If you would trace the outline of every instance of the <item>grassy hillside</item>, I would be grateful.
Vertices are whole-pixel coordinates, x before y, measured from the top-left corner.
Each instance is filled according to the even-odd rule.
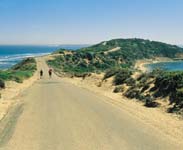
[[[63,49],[62,49],[56,52],[61,54],[63,55],[55,57],[55,60],[48,61],[49,65],[50,65],[58,70],[59,69],[63,71],[64,72],[66,72],[74,74],[79,74],[91,72],[100,72],[105,71],[112,68],[130,68],[134,65],[135,61],[139,59],[159,57],[165,57],[174,58],[183,53],[183,48],[178,47],[178,46],[166,44],[164,43],[140,39],[117,39],[109,41],[100,43],[96,45],[89,47],[80,49],[76,51],[67,51],[70,53],[68,53]]]
[[[32,76],[36,69],[36,62],[34,58],[28,58],[24,60],[11,68],[7,70],[1,70],[0,73],[0,88],[5,88],[5,84],[4,81],[11,81],[9,80],[15,81],[20,83],[24,81],[23,80],[28,78]]]
[[[153,41],[140,39],[114,39],[114,40],[103,42],[99,44],[86,48],[81,49],[81,51],[94,52],[98,53],[99,52],[104,52],[108,50],[112,49],[116,47],[120,47],[120,50],[116,53],[119,54],[125,58],[125,56],[131,58],[139,59],[144,58],[150,58],[155,56],[174,57],[176,56],[176,54],[183,52],[183,49],[174,45],[167,44],[160,42]]]

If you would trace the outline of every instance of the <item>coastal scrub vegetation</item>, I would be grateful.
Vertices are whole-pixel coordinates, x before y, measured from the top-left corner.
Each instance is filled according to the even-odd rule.
[[[163,99],[168,98],[170,107],[167,111],[171,113],[174,112],[179,113],[183,113],[183,72],[181,71],[172,71],[174,72],[159,70],[154,70],[153,72],[147,73],[142,74],[139,78],[137,78],[136,82],[137,83],[132,86],[130,86],[126,93],[123,94],[129,98],[135,98],[141,101],[145,102],[145,106],[150,107],[156,107],[159,105],[156,101],[156,99]]]
[[[68,51],[64,49],[61,49],[53,53],[56,54],[60,54],[59,56],[55,56],[55,60],[49,60],[48,63],[51,66],[57,70],[55,71],[60,71],[72,74],[80,74],[80,75],[93,72],[94,73],[98,73],[103,72],[109,70],[113,68],[119,69],[126,68],[133,68],[134,63],[135,65],[136,60],[147,58],[162,57],[166,57],[173,58],[178,57],[180,53],[183,53],[183,48],[178,47],[178,46],[166,44],[164,43],[147,40],[139,39],[116,39],[104,42],[103,42],[96,45],[85,48],[82,48],[76,51]],[[113,70],[114,72],[115,74],[115,70]]]
[[[5,88],[5,83],[3,82],[7,81],[11,81],[9,80],[15,81],[19,83],[23,82],[23,80],[28,78],[32,76],[36,70],[36,62],[34,58],[28,58],[24,60],[17,64],[11,68],[7,70],[1,70],[0,73],[0,86],[1,88]]]
[[[133,74],[132,73],[129,69],[122,69],[120,70],[115,74],[114,81],[113,80],[114,85],[120,85],[128,82],[129,79],[130,81],[131,77],[129,77]]]
[[[183,114],[183,72],[181,71],[172,71],[174,72],[160,70],[158,69],[148,73],[143,73],[139,76],[136,79],[132,78],[132,72],[127,69],[124,71],[125,70],[120,70],[116,71],[112,70],[108,70],[104,76],[104,77],[109,76],[114,78],[113,82],[115,86],[114,93],[119,93],[119,92],[123,93],[123,95],[130,99],[136,99],[142,102],[144,102],[145,107],[158,107],[160,104],[155,100],[160,99],[165,99],[165,98],[169,100],[169,107],[167,111],[171,113],[179,113]],[[126,86],[127,90],[125,92],[123,86]]]

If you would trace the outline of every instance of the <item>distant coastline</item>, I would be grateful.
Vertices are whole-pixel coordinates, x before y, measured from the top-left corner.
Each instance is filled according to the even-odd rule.
[[[34,57],[41,56],[49,54],[58,49],[63,48],[75,50],[84,47],[88,45],[50,45],[46,46],[36,45],[0,45],[0,69],[7,69],[11,67],[19,62],[25,58],[30,57]]]

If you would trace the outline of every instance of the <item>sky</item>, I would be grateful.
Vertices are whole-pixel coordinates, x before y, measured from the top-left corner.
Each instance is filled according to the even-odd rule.
[[[160,41],[172,44],[183,44],[183,0],[0,0],[0,44],[38,44],[42,45],[53,44],[94,44],[99,42],[117,38],[140,38]]]

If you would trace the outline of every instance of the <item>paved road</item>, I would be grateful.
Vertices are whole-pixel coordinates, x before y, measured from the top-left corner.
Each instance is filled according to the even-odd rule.
[[[63,80],[54,75],[52,79],[49,79],[47,75],[43,79],[38,81],[30,88],[21,94],[21,98],[26,102],[22,105],[18,106],[12,113],[11,117],[9,117],[9,121],[11,121],[1,137],[1,149],[4,150],[177,150],[182,149],[176,145],[176,144],[169,140],[163,135],[157,131],[149,127],[119,108],[105,102],[108,98],[100,96],[89,91],[75,86],[71,84],[61,81]],[[42,59],[38,59],[38,67],[47,71],[47,66]]]

